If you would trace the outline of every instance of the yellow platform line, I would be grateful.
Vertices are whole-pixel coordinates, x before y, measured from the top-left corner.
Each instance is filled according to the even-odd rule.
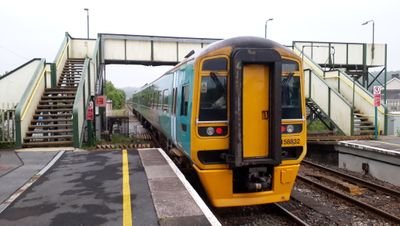
[[[123,226],[132,226],[132,216],[131,201],[130,186],[129,171],[128,160],[127,151],[125,148],[122,152],[122,161],[123,181],[122,180],[123,185]]]

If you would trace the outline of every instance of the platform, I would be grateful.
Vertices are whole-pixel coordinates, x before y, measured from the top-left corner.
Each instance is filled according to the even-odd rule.
[[[380,180],[388,182],[394,185],[400,186],[400,137],[392,136],[379,136],[378,140],[356,140],[340,141],[335,145],[335,149],[338,153],[338,166],[352,171],[368,174]]]
[[[131,221],[133,225],[221,225],[169,158],[159,149],[136,149],[127,151],[127,162],[123,160],[123,154],[122,150],[112,151],[74,151],[56,150],[44,151],[0,151],[0,225],[78,225],[122,225],[127,219],[125,197],[127,193],[123,189],[126,184],[123,180],[124,175],[128,175],[130,188],[129,195],[131,202]],[[124,173],[124,164],[128,165],[129,169]]]

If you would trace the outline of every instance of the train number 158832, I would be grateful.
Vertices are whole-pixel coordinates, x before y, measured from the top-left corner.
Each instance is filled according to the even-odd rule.
[[[283,139],[282,142],[283,145],[293,145],[300,144],[300,139],[298,138],[294,138],[296,139]]]

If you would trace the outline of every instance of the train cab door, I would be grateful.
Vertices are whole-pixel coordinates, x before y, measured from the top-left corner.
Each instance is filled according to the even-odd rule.
[[[275,49],[265,49],[261,48],[249,49],[245,48],[235,50],[232,59],[233,63],[230,94],[232,98],[230,100],[230,109],[231,115],[230,126],[231,130],[230,139],[230,152],[234,161],[228,161],[233,165],[237,167],[251,165],[261,165],[265,164],[274,165],[280,164],[281,160],[281,133],[280,129],[281,121],[281,76],[282,60],[280,55]]]
[[[269,66],[264,64],[248,64],[243,66],[243,143],[243,158],[264,157],[268,156],[269,136],[269,106]]]
[[[190,152],[190,110],[189,110],[191,102],[190,101],[190,84],[185,75],[185,71],[181,70],[183,71],[178,71],[177,84],[177,90],[176,95],[177,93],[176,112],[176,125],[175,123],[176,131],[176,140],[177,146],[187,152],[188,155],[190,155],[189,150]]]

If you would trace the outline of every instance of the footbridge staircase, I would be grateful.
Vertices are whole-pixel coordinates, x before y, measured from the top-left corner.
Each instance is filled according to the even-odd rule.
[[[104,114],[105,108],[96,108],[95,103],[96,96],[104,95],[106,65],[111,64],[168,65],[174,65],[178,63],[192,50],[198,50],[219,39],[150,36],[115,34],[98,34],[97,39],[89,39],[73,38],[67,33],[53,62],[49,63],[44,59],[36,58],[26,63],[5,75],[0,77],[0,106],[16,106],[13,127],[15,123],[15,142],[17,147],[42,147],[65,146],[81,147],[82,143],[91,139],[94,140],[94,136],[100,137],[100,131],[105,130],[106,126]],[[89,112],[96,115],[89,119]],[[89,105],[92,110],[88,111]]]
[[[350,43],[314,42],[293,42],[293,51],[302,58],[305,78],[305,89],[306,103],[309,109],[330,129],[337,130],[346,135],[365,135],[374,134],[375,126],[377,126],[379,133],[386,133],[387,118],[385,117],[386,107],[383,103],[377,109],[377,119],[378,125],[375,125],[375,118],[374,99],[372,93],[358,81],[359,76],[346,73],[357,68],[375,67],[380,66],[386,67],[386,45],[375,44],[372,48],[370,44]]]

